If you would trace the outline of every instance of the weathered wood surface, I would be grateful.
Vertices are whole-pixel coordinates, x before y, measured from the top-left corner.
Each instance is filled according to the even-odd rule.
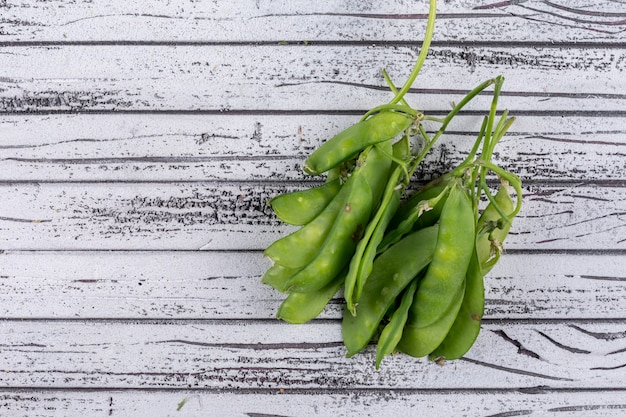
[[[260,283],[260,278],[270,264],[257,252],[204,251],[160,252],[40,252],[8,251],[0,256],[0,316],[9,319],[44,319],[50,317],[57,319],[117,319],[269,319],[274,317],[283,295]],[[598,255],[576,254],[569,255],[509,253],[486,279],[486,318],[491,319],[611,319],[621,317],[626,309],[626,257],[619,255]],[[321,315],[320,319],[341,319],[343,300],[338,295]]]
[[[5,204],[0,207],[0,249],[40,250],[51,249],[78,250],[125,250],[129,249],[184,250],[264,249],[273,241],[296,229],[283,225],[273,216],[267,202],[273,195],[297,188],[282,185],[246,183],[168,183],[83,183],[0,184],[0,190],[5,196]],[[554,250],[558,249],[579,250],[623,250],[626,246],[624,213],[626,209],[626,188],[600,184],[566,183],[559,184],[532,184],[525,186],[523,211],[515,221],[515,229],[507,240],[508,249]]]
[[[216,393],[209,390],[151,391],[27,391],[17,390],[0,394],[0,399],[9,409],[8,417],[21,416],[36,417],[86,415],[97,417],[124,415],[163,417],[196,417],[200,415],[210,415],[216,417],[303,417],[308,416],[327,417],[399,415],[408,411],[417,415],[521,416],[526,415],[559,416],[579,416],[600,415],[610,417],[623,415],[626,406],[621,389],[606,392],[590,391],[570,391],[548,390],[538,388],[529,390],[401,390],[380,392],[367,390],[289,390],[282,392],[273,389],[268,392],[239,390]],[[178,404],[186,400],[181,409],[177,411]],[[298,405],[296,414],[293,405]]]
[[[359,119],[360,115],[244,115],[118,114],[112,115],[65,114],[61,115],[9,115],[0,117],[0,181],[126,181],[307,181],[316,179],[304,175],[300,168],[303,160],[319,144]],[[626,179],[626,144],[623,139],[626,131],[622,117],[568,115],[520,115],[498,147],[493,159],[528,181],[597,181]],[[455,118],[435,149],[426,159],[418,174],[421,179],[429,178],[450,168],[464,159],[480,128],[480,116],[461,114]]]
[[[385,66],[397,84],[402,83],[413,65],[424,30],[426,6],[406,0],[386,2],[332,0],[327,2],[178,0],[173,2],[73,1],[0,0],[0,416],[132,415],[137,416],[210,415],[274,416],[329,415],[623,415],[626,408],[626,272],[626,152],[625,4],[618,1],[441,1],[433,48],[408,101],[431,114],[442,115],[473,86],[500,73],[507,77],[500,105],[519,118],[498,148],[495,160],[524,179],[524,207],[507,242],[508,252],[487,280],[487,313],[482,334],[466,359],[440,366],[400,355],[387,359],[379,373],[373,368],[374,350],[347,360],[340,335],[341,299],[338,295],[319,319],[306,326],[290,326],[272,319],[283,297],[258,282],[268,264],[261,252],[270,242],[294,229],[278,224],[265,202],[278,192],[302,188],[317,181],[301,173],[302,159],[321,142],[355,121],[365,110],[392,97],[379,72]],[[480,96],[455,121],[415,178],[423,182],[455,165],[470,148],[491,97]],[[175,408],[186,396],[189,400],[179,413]]]
[[[417,56],[415,48],[409,46],[335,45],[245,45],[133,45],[129,46],[107,45],[0,46],[3,63],[3,76],[0,80],[0,112],[106,111],[240,111],[279,110],[316,111],[368,109],[390,100],[391,96],[381,74],[384,66],[398,85],[408,76]],[[448,110],[451,101],[458,101],[470,90],[482,82],[502,73],[506,78],[506,89],[500,101],[502,107],[515,111],[557,111],[559,115],[565,109],[578,112],[623,111],[626,104],[626,80],[622,77],[626,62],[619,50],[604,45],[594,48],[572,46],[565,48],[557,44],[530,48],[523,46],[433,46],[429,52],[430,58],[407,100],[417,107],[432,110]],[[484,94],[467,107],[484,112],[488,108],[490,97]]]
[[[407,0],[390,2],[334,0],[321,3],[266,0],[244,0],[231,5],[209,0],[198,1],[188,0],[166,3],[156,2],[148,10],[142,2],[110,1],[105,4],[96,2],[41,2],[34,0],[6,0],[0,3],[2,36],[6,41],[55,42],[89,41],[200,42],[294,41],[299,42],[326,41],[413,41],[423,37],[426,13],[423,6]],[[526,41],[531,42],[621,42],[625,37],[623,26],[625,15],[621,2],[607,0],[591,2],[580,0],[531,1],[455,0],[442,2],[438,6],[439,17],[436,39],[448,41],[492,42]]]
[[[626,324],[625,320],[587,322],[550,320],[545,322],[519,321],[486,322],[481,336],[464,359],[443,365],[398,354],[385,359],[384,365],[378,372],[374,367],[375,346],[352,358],[346,358],[339,323],[319,321],[303,326],[290,325],[275,320],[179,321],[134,322],[130,321],[5,321],[0,329],[4,357],[0,377],[5,386],[109,388],[133,387],[140,388],[287,389],[434,389],[457,388],[470,389],[514,387],[529,388],[540,386],[555,388],[626,388]]]

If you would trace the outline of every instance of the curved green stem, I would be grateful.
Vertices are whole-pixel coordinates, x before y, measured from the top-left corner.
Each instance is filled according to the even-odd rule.
[[[414,117],[417,117],[420,113],[408,106],[400,104],[384,104],[373,108],[367,112],[362,116],[361,121],[365,120],[370,116],[376,113],[383,111],[396,111],[404,113]]]
[[[382,74],[387,84],[392,92],[396,95],[398,94],[398,90],[391,79],[385,68],[382,69]],[[405,106],[410,107],[404,98],[401,98],[400,103]]]
[[[521,209],[522,201],[522,196],[523,192],[521,186],[521,181],[518,176],[501,168],[494,164],[490,162],[483,161],[479,161],[478,164],[483,167],[487,169],[492,171],[502,178],[509,182],[509,183],[514,189],[516,193],[516,206],[512,213],[505,216],[509,221],[518,214]],[[486,180],[485,183],[486,186]]]
[[[471,91],[457,104],[453,108],[444,119],[440,128],[417,156],[413,164],[414,165],[410,171],[412,176],[418,166],[432,147],[445,131],[449,123],[460,110],[477,95],[497,80],[491,79],[485,81]]]
[[[409,77],[401,89],[390,102],[390,104],[395,104],[401,101],[406,93],[408,92],[415,80],[427,56],[434,31],[436,15],[436,0],[430,0],[429,5],[429,10],[426,30],[419,56],[413,69]]]

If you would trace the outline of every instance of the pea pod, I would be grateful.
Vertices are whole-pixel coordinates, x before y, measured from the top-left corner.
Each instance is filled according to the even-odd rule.
[[[386,228],[394,215],[399,205],[401,193],[401,187],[399,187],[400,178],[405,172],[404,167],[398,165],[393,170],[387,181],[381,202],[375,214],[365,230],[363,237],[359,242],[350,263],[349,270],[345,280],[344,291],[344,297],[348,309],[352,314],[356,314],[355,305],[359,298],[366,280],[372,270],[374,258],[377,253],[377,249],[385,234]],[[402,161],[410,155],[410,147],[407,136],[393,145],[394,158],[398,161]]]
[[[402,337],[404,327],[407,321],[410,307],[411,307],[418,284],[418,279],[414,279],[402,296],[401,302],[399,307],[393,314],[389,322],[382,331],[378,341],[376,355],[376,369],[379,369],[381,363],[384,357],[392,353],[395,349]]]
[[[280,195],[270,200],[269,203],[277,217],[285,223],[293,225],[304,225],[315,219],[332,200],[334,196],[338,193],[341,187],[339,179],[337,179],[320,186],[308,189]]]
[[[410,232],[426,227],[434,225],[439,218],[449,190],[449,184],[452,177],[447,174],[430,182],[400,205],[393,218],[389,222],[388,229],[378,248],[378,252],[381,252]],[[430,210],[426,211],[422,211],[427,205]]]
[[[351,184],[344,184],[340,191],[316,218],[296,231],[274,242],[264,251],[264,255],[268,257],[277,263],[289,268],[301,268],[310,262],[323,244],[325,239],[332,228],[338,213],[345,203],[347,197],[351,191]]]
[[[466,272],[470,261],[474,245],[475,235],[475,220],[473,206],[467,190],[459,181],[455,181],[444,206],[439,221],[439,228],[436,248],[427,272],[418,289],[415,302],[415,315],[416,319],[413,325],[417,327],[426,327],[436,322],[448,311],[453,304],[460,288],[464,285]]]
[[[371,214],[372,202],[372,194],[369,185],[363,176],[355,174],[350,178],[350,193],[336,218],[332,228],[322,246],[311,261],[288,281],[287,286],[289,292],[308,292],[315,291],[327,285],[348,263],[360,236],[360,232]],[[293,251],[300,250],[294,246]]]
[[[480,217],[477,224],[478,235],[476,239],[476,246],[468,268],[466,293],[459,313],[449,333],[440,345],[431,355],[432,360],[452,360],[460,358],[467,353],[475,341],[480,331],[480,325],[484,310],[484,277],[490,268],[488,264],[490,257],[492,243],[489,239],[489,232],[480,233],[485,225],[502,220],[498,210],[490,203]],[[504,212],[510,213],[514,210],[513,202],[504,184],[498,191],[495,197],[496,202]],[[503,242],[507,235],[510,227],[510,222],[505,222],[500,229],[496,229],[491,232],[493,238]]]
[[[415,298],[409,312],[409,318],[407,323],[404,328],[401,339],[397,346],[400,351],[414,357],[421,357],[429,355],[444,340],[455,320],[462,303],[466,284],[462,284],[458,291],[453,296],[453,301],[437,320],[425,326],[421,326],[419,318],[419,300]],[[416,294],[419,295],[419,288]]]
[[[262,283],[269,285],[275,289],[281,292],[286,292],[288,280],[300,270],[300,268],[289,268],[279,264],[275,263],[265,273],[262,278]]]
[[[291,292],[279,307],[276,317],[292,324],[300,324],[308,322],[318,316],[323,310],[328,303],[341,287],[343,282],[343,275],[340,274],[332,281],[324,287],[316,291],[307,293]]]
[[[393,139],[412,125],[415,119],[409,114],[411,109],[407,109],[408,113],[397,111],[384,111],[375,114],[363,121],[356,123],[333,137],[324,143],[311,154],[306,160],[303,167],[304,171],[312,175],[317,175],[327,171],[352,158],[370,146]]]
[[[478,258],[483,274],[486,275],[492,268],[498,260],[501,248],[500,247],[506,238],[512,225],[511,219],[503,219],[496,208],[493,204],[489,204],[479,218],[477,230],[479,233],[476,246]],[[495,197],[495,201],[504,213],[512,213],[514,210],[514,206],[508,187],[508,183],[503,182]]]
[[[410,196],[407,200],[403,202],[390,224],[390,229],[394,229],[402,222],[410,216],[412,211],[418,209],[419,204],[426,200],[432,199],[441,193],[450,183],[454,177],[449,172],[429,182]]]
[[[365,284],[356,309],[356,316],[348,313],[344,314],[342,325],[342,333],[348,356],[352,356],[362,350],[374,336],[386,312],[406,286],[423,270],[427,267],[433,256],[438,234],[438,224],[407,235],[401,240],[379,256],[374,262],[372,271]]]
[[[289,284],[290,291],[301,292],[308,292],[318,290],[327,284],[340,272],[347,266],[366,225],[371,216],[372,210],[379,200],[391,162],[386,155],[392,151],[392,145],[390,141],[376,147],[372,147],[365,151],[357,162],[357,166],[343,188],[349,187],[350,192],[340,209],[331,229],[319,250],[307,265],[290,279]]]

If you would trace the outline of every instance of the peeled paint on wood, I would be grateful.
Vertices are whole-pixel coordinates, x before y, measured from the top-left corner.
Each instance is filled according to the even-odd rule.
[[[532,388],[538,386],[557,388],[625,388],[626,326],[623,320],[586,322],[549,320],[544,321],[485,322],[482,334],[464,359],[441,366],[423,359],[417,360],[404,355],[390,356],[379,372],[374,369],[375,347],[371,346],[361,354],[349,359],[345,357],[339,322],[312,323],[300,326],[273,321],[151,321],[71,321],[6,321],[0,330],[5,357],[0,376],[6,385],[69,388],[79,385],[84,388],[173,388],[180,387],[248,389],[276,389],[294,387],[302,389],[381,389],[392,386],[396,389],[448,389],[452,386],[463,389],[492,389],[505,387]]]
[[[390,2],[362,1],[357,2],[336,0],[321,2],[260,1],[254,0],[239,1],[236,5],[221,2],[195,1],[179,1],[175,3],[151,3],[149,13],[141,2],[110,1],[105,4],[89,2],[39,2],[35,0],[25,0],[3,7],[3,36],[8,41],[62,42],[91,41],[121,41],[236,42],[283,41],[312,43],[322,41],[415,41],[423,36],[426,20],[427,2],[416,3],[406,0]],[[508,2],[455,0],[439,2],[436,39],[444,41],[489,42],[507,42],[512,40],[531,42],[572,42],[617,43],[624,39],[625,33],[619,26],[624,14],[619,2],[605,0],[592,3],[581,0],[572,0]]]

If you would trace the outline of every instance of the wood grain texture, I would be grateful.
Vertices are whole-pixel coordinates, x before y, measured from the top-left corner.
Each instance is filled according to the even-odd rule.
[[[408,97],[412,105],[441,116],[473,86],[500,73],[507,77],[500,105],[519,118],[498,148],[494,160],[524,179],[524,207],[507,242],[508,252],[487,279],[487,315],[479,340],[466,358],[440,366],[398,354],[385,360],[382,371],[374,371],[374,349],[346,360],[340,332],[341,298],[337,296],[318,320],[299,327],[272,319],[283,296],[259,283],[268,264],[261,252],[270,242],[294,229],[280,224],[265,203],[277,193],[304,188],[317,181],[300,173],[302,159],[325,139],[354,122],[366,110],[392,98],[380,72],[385,66],[397,84],[403,83],[416,58],[425,23],[426,2],[329,0],[325,2],[179,0],[171,2],[0,0],[0,368],[0,416],[141,416],[213,415],[259,417],[371,415],[496,416],[623,415],[626,408],[626,274],[626,205],[626,88],[625,67],[626,11],[623,2],[606,0],[440,1],[434,44],[417,84]],[[490,102],[490,94],[480,95],[454,123],[415,177],[421,182],[448,170],[466,155]],[[178,412],[175,407],[187,396],[189,402]]]
[[[228,391],[217,393],[201,390],[181,391],[65,391],[19,390],[0,392],[3,415],[7,417],[41,417],[79,415],[98,417],[110,416],[193,417],[209,415],[213,417],[330,417],[395,415],[408,412],[436,417],[452,415],[477,416],[518,416],[534,414],[548,416],[577,416],[600,415],[610,417],[622,416],[626,407],[622,390],[611,390],[607,392],[589,391],[564,392],[537,388],[533,390],[469,391],[387,390],[381,391],[362,390],[330,391],[296,390],[260,392]],[[184,400],[185,404],[177,411],[178,404]],[[292,405],[299,404],[296,411]]]
[[[0,4],[3,16],[0,40],[15,42],[147,41],[226,42],[291,41],[413,41],[423,36],[428,2],[417,3],[406,0],[389,2],[337,0],[321,2],[301,2],[258,0],[239,1],[236,5],[208,0],[196,1],[188,0],[171,3],[153,3],[148,11],[141,2],[110,1],[106,4],[68,1],[40,2],[33,0],[7,0]],[[506,42],[510,41],[545,42],[589,42],[616,43],[624,40],[624,11],[619,2],[605,0],[597,2],[556,0],[549,2],[543,0],[503,2],[486,0],[475,1],[454,0],[439,3],[436,40],[455,42]]]
[[[323,142],[359,119],[359,115],[244,115],[114,114],[57,115],[16,115],[0,117],[0,181],[207,181],[303,181],[316,180],[303,174],[300,167],[307,155]],[[515,173],[525,180],[600,180],[623,181],[626,177],[625,140],[626,128],[622,117],[543,116],[522,114],[518,116],[510,131],[497,147],[493,160]],[[477,115],[458,115],[450,125],[448,131],[421,165],[416,179],[427,179],[447,171],[464,159],[479,132],[481,116]],[[428,129],[434,129],[437,125],[431,122]]]
[[[283,225],[273,216],[267,202],[273,195],[298,188],[270,183],[94,183],[87,186],[79,183],[50,183],[32,184],[0,184],[0,192],[6,196],[5,202],[0,208],[0,249],[43,250],[55,249],[72,250],[96,249],[117,250],[133,249],[169,250],[228,249],[263,250],[274,240],[296,229]],[[613,250],[626,248],[624,213],[626,198],[626,189],[609,185],[564,183],[554,185],[532,184],[525,187],[523,208],[507,241],[508,249],[557,250]]]
[[[239,321],[131,322],[67,321],[5,321],[0,328],[3,356],[3,365],[0,376],[5,386],[26,387],[138,388],[285,389],[385,389],[482,389],[507,387],[528,388],[539,386],[555,388],[626,388],[626,324],[623,320],[586,322],[550,320],[546,322],[486,322],[476,343],[463,360],[449,362],[443,366],[404,355],[395,355],[386,359],[379,371],[374,368],[374,345],[351,359],[345,358],[339,321],[323,322],[297,326],[277,321]]]
[[[171,319],[272,319],[285,296],[260,283],[261,277],[269,265],[260,252],[148,252],[6,252],[0,255],[0,319],[116,318]],[[626,306],[626,261],[623,255],[548,255],[508,253],[486,279],[486,318],[491,319],[609,319],[622,317]],[[344,305],[339,293],[321,315],[320,319],[340,319]]]
[[[406,46],[336,45],[244,45],[133,45],[124,47],[113,45],[0,46],[4,66],[0,87],[0,112],[170,111],[209,111],[214,112],[268,110],[299,111],[366,110],[390,100],[391,96],[381,74],[381,68],[385,66],[397,84],[402,84],[412,68],[417,56],[414,48]],[[501,74],[507,79],[500,105],[513,111],[559,111],[572,108],[579,112],[622,111],[626,104],[626,78],[621,76],[626,64],[620,52],[607,47],[586,48],[495,46],[437,46],[430,49],[428,65],[423,68],[413,94],[406,99],[418,108],[447,111],[451,101],[458,101],[470,90],[482,82]],[[488,94],[473,100],[467,108],[485,112],[491,99]]]

